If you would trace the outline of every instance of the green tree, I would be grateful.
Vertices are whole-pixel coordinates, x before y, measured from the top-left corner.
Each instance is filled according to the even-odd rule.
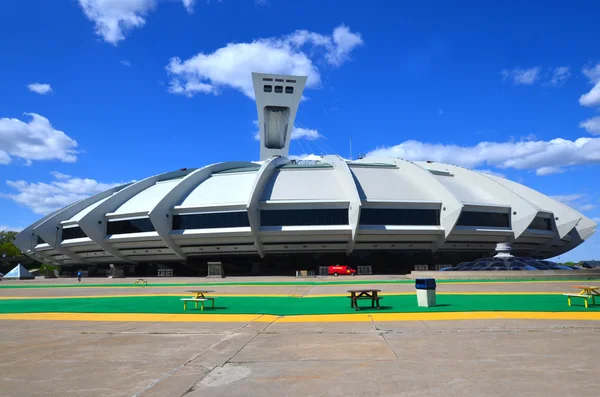
[[[21,252],[13,243],[18,232],[6,231],[0,231],[0,255],[4,254],[8,257],[22,256]]]

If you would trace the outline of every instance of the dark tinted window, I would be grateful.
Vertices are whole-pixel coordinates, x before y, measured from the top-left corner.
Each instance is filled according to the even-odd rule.
[[[419,209],[385,209],[363,208],[361,211],[359,225],[426,225],[431,226],[440,225],[440,217],[439,210]]]
[[[262,226],[299,226],[322,225],[345,225],[349,224],[347,209],[305,209],[303,210],[262,210],[260,214]]]
[[[242,211],[238,212],[213,213],[203,214],[181,215],[174,215],[172,226],[173,230],[195,229],[241,227],[246,227],[250,226],[248,216],[246,211]]]
[[[263,89],[265,93],[266,92],[272,92],[272,86],[270,85],[264,85]]]
[[[532,222],[529,227],[530,229],[541,230],[551,231],[552,229],[551,220],[550,218],[546,218],[536,217]]]
[[[146,232],[156,231],[151,222],[147,217],[142,219],[137,219],[118,221],[108,222],[107,229],[107,235]]]
[[[87,236],[80,227],[73,227],[69,228],[64,228],[62,234],[62,239],[65,240],[71,239],[82,238],[87,237]]]
[[[45,242],[40,236],[37,236],[37,242],[38,246],[40,244],[46,244],[46,240]]]
[[[509,227],[509,213],[493,213],[485,212],[463,211],[460,215],[457,224],[459,226],[469,226],[492,227]]]

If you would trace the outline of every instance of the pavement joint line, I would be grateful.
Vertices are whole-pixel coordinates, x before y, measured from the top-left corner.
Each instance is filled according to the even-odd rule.
[[[0,320],[44,320],[67,321],[111,322],[228,322],[234,323],[239,322],[247,323],[251,322],[282,323],[304,323],[311,322],[320,323],[343,322],[365,322],[420,321],[469,320],[514,319],[555,320],[575,320],[600,321],[600,312],[539,312],[481,311],[479,312],[445,312],[425,313],[421,312],[407,313],[342,314],[299,315],[285,316],[280,316],[261,314],[202,314],[198,315],[180,314],[96,313],[26,313],[0,314]]]
[[[310,281],[304,282],[300,281],[296,282],[292,281],[272,282],[267,281],[245,282],[215,282],[183,283],[172,282],[168,285],[152,284],[145,287],[140,287],[129,284],[114,284],[108,285],[88,284],[35,284],[29,283],[25,284],[1,285],[0,290],[5,289],[35,289],[58,288],[102,288],[106,289],[115,288],[146,289],[144,288],[169,288],[192,287],[227,287],[232,286],[255,287],[283,286],[316,287],[328,287],[351,286],[370,284],[409,285],[413,284],[415,280],[409,279],[403,279],[391,280],[382,279],[378,280],[335,281]],[[598,278],[591,279],[535,280],[465,280],[457,281],[438,279],[439,284],[457,285],[464,284],[512,284],[535,283],[563,283],[600,282]]]

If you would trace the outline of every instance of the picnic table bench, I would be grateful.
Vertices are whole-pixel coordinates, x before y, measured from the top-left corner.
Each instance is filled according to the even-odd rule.
[[[571,298],[580,298],[584,299],[584,304],[585,308],[589,308],[589,303],[590,297],[594,306],[595,304],[595,297],[600,295],[598,292],[599,287],[581,286],[574,286],[572,287],[582,290],[577,294],[574,293],[570,294],[563,294],[563,296],[567,296],[568,300],[568,306],[571,306]]]
[[[204,295],[214,291],[198,290],[192,290],[190,291],[186,291],[195,294],[195,296],[191,298],[182,298],[181,300],[184,304],[184,311],[187,310],[187,302],[194,302],[196,310],[198,307],[198,303],[201,303],[201,311],[204,311],[204,306],[206,301],[211,301],[212,305],[212,308],[214,308],[214,304],[215,298],[213,297],[208,297]]]
[[[379,311],[381,308],[378,302],[383,298],[377,295],[381,291],[378,289],[359,289],[355,290],[347,290],[351,295],[347,297],[351,300],[351,308],[353,308],[357,311],[359,310],[358,303],[359,300],[371,300],[371,307],[374,308],[376,307]]]

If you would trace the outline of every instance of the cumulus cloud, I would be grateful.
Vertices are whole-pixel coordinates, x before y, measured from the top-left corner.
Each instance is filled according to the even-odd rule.
[[[346,26],[342,25],[335,28],[331,36],[303,30],[299,30],[287,36],[272,38],[259,39],[249,43],[231,43],[211,53],[200,53],[186,60],[176,57],[172,58],[166,68],[170,77],[169,92],[191,96],[198,93],[211,94],[218,94],[223,87],[230,87],[240,91],[250,98],[254,98],[251,72],[259,72],[280,74],[303,75],[308,76],[306,88],[314,88],[320,86],[321,79],[319,71],[313,62],[321,60],[334,67],[338,67],[349,59],[352,51],[363,43],[360,33],[354,33]]]
[[[51,87],[50,84],[32,83],[27,86],[29,90],[36,93],[41,95],[45,95],[53,91]]]
[[[559,86],[563,84],[570,78],[571,74],[570,67],[568,66],[564,66],[560,67],[554,68],[551,79],[548,84],[554,86]]]
[[[292,160],[302,160],[313,161],[317,161],[322,159],[322,157],[317,155],[312,154],[308,154],[304,153],[305,154],[295,155],[291,155],[288,157]]]
[[[13,157],[24,159],[29,164],[35,160],[52,160],[56,159],[65,162],[75,162],[77,159],[76,152],[77,142],[62,131],[54,129],[48,119],[40,115],[33,113],[24,113],[31,117],[31,121],[27,122],[12,118],[0,118],[0,164],[6,164],[10,163]]]
[[[16,227],[4,225],[0,225],[0,231],[6,231],[19,232],[24,229],[22,228],[24,227]]]
[[[323,135],[319,133],[317,129],[310,129],[306,128],[294,127],[292,131],[291,140],[296,140],[301,139],[310,140],[310,141],[323,138]],[[254,135],[254,140],[260,140],[260,135],[258,130]],[[254,120],[253,122],[258,128],[258,121]]]
[[[580,127],[585,129],[586,130],[590,133],[596,135],[600,135],[600,116],[596,116],[596,117],[591,118],[580,123],[579,125]]]
[[[583,212],[592,210],[596,208],[597,206],[591,203],[589,203],[590,197],[588,194],[584,194],[576,193],[577,194],[559,195],[552,196],[550,197],[565,204],[578,210]]]
[[[541,69],[540,67],[533,67],[528,69],[516,68],[512,70],[508,70],[506,69],[502,71],[502,75],[504,80],[511,79],[515,85],[531,85],[536,82],[539,77]]]
[[[50,173],[57,179],[48,183],[40,182],[27,182],[22,180],[5,182],[9,187],[17,191],[17,193],[7,194],[0,194],[0,197],[8,198],[21,205],[28,207],[35,213],[44,215],[75,202],[118,185],[120,183],[102,183],[93,179],[85,178],[79,178],[56,172]]]
[[[395,146],[378,148],[368,154],[375,156],[388,156],[397,157],[409,160],[431,160],[455,164],[471,168],[483,166],[491,166],[503,169],[535,170],[537,175],[548,175],[562,172],[569,167],[586,164],[600,164],[600,138],[592,138],[582,137],[573,141],[559,138],[548,141],[537,140],[512,142],[482,142],[474,146],[464,146],[426,143],[413,140],[406,141]]]
[[[131,65],[130,61],[126,60],[121,60],[120,63],[125,66],[128,67],[132,66]]]
[[[194,7],[196,0],[182,0],[184,6],[187,12],[191,14],[194,10]]]
[[[147,15],[157,7],[158,0],[78,0],[81,7],[86,17],[95,24],[95,33],[105,41],[114,45],[125,39],[125,34],[135,28],[140,28],[145,24]],[[188,13],[192,13],[195,2],[195,0],[181,0]]]
[[[505,175],[501,173],[492,170],[486,169],[477,169],[476,171],[486,174],[498,177],[505,178]]]
[[[579,100],[580,104],[587,107],[600,106],[600,63],[598,63],[594,66],[588,67],[582,70],[583,74],[589,79],[590,83],[594,84],[594,87],[587,93],[581,96]]]

